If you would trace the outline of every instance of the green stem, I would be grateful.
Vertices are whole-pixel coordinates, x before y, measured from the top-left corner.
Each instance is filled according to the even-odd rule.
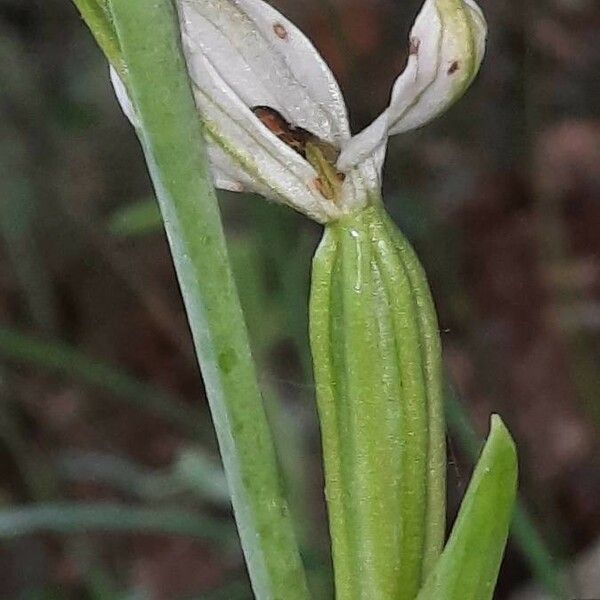
[[[287,503],[284,499],[272,436],[267,421],[252,359],[245,325],[227,254],[224,235],[205,154],[203,132],[195,106],[182,51],[176,14],[170,0],[111,0],[112,15],[128,74],[127,83],[140,120],[140,137],[159,202],[203,375],[231,494],[239,531],[255,594],[260,599],[306,600],[308,592]]]

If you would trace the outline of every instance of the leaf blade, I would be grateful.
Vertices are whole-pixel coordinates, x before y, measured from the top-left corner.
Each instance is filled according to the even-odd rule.
[[[417,600],[491,600],[504,552],[516,494],[517,476],[517,457],[514,442],[499,416],[493,414],[489,436],[473,475],[448,542],[437,565],[419,593]]]

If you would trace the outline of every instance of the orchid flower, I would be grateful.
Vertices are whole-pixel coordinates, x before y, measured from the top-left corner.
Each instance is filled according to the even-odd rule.
[[[205,378],[241,538],[256,597],[306,600],[308,593],[253,367],[216,202],[206,170],[205,145],[215,186],[229,190],[255,192],[288,205],[324,224],[323,237],[312,260],[309,327],[337,600],[491,600],[507,538],[516,489],[517,465],[514,442],[498,417],[493,417],[491,433],[445,546],[445,485],[446,459],[441,342],[434,304],[423,268],[407,239],[387,214],[380,197],[382,173],[388,137],[423,125],[447,109],[471,84],[483,59],[486,30],[485,18],[473,0],[426,0],[410,33],[407,65],[393,86],[390,104],[372,124],[352,137],[340,87],[313,45],[290,21],[261,0],[74,0],[112,65],[112,79],[120,103],[139,134],[159,202]]]
[[[419,127],[438,116],[463,94],[476,75],[484,54],[486,24],[481,11],[473,0],[426,0],[410,31],[408,64],[394,84],[390,104],[376,120],[357,135],[351,136],[346,107],[339,86],[329,68],[307,37],[285,17],[262,0],[177,0],[182,40],[197,107],[204,126],[215,187],[229,190],[253,192],[288,205],[321,223],[327,223],[366,207],[372,197],[379,197],[388,136]],[[112,80],[124,111],[135,125],[137,118],[123,82],[113,69]]]

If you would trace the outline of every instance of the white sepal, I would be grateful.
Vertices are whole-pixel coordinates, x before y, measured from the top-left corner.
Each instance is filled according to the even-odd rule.
[[[246,107],[265,105],[277,110],[291,123],[308,129],[322,139],[339,145],[351,136],[343,97],[336,81],[328,67],[312,44],[300,30],[276,10],[261,0],[177,0],[184,46],[191,76],[196,86],[202,89],[207,83],[207,75],[203,65],[207,61]]]
[[[363,161],[385,143],[388,136],[404,132],[421,126],[435,118],[452,105],[466,90],[476,75],[484,55],[487,27],[482,12],[473,0],[426,0],[411,30],[407,66],[395,82],[389,107],[369,126],[344,146],[338,162],[339,168],[346,169]]]

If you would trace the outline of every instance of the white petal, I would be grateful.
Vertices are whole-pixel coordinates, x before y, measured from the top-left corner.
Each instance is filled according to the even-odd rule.
[[[406,68],[396,81],[393,90],[390,105],[379,118],[344,146],[338,162],[339,168],[346,169],[364,160],[384,144],[386,137],[422,126],[442,113],[464,93],[476,75],[484,55],[487,28],[482,12],[473,0],[426,0],[410,33],[410,52]]]
[[[217,185],[226,185],[228,189],[243,188],[287,204],[321,223],[341,216],[343,208],[324,198],[317,187],[317,174],[305,159],[266,128],[250,109],[256,106],[268,106],[278,111],[293,125],[303,127],[323,139],[339,146],[350,137],[345,105],[338,86],[330,71],[310,42],[293,24],[261,0],[178,0],[183,45],[199,112],[205,125],[209,142],[219,146],[221,156],[229,156],[228,169],[220,169],[215,178]]]
[[[265,127],[222,79],[210,64],[205,61],[203,71],[206,75],[203,88],[194,88],[196,104],[204,122],[206,135],[210,145],[216,145],[229,160],[227,170],[228,176],[246,190],[262,194],[269,198],[286,204],[323,223],[340,215],[340,209],[333,203],[323,198],[316,186],[317,174],[311,165],[299,154],[280,140]]]
[[[442,35],[439,43],[423,49],[431,51],[431,55],[420,57],[417,52],[418,79],[432,81],[422,92],[416,103],[406,107],[401,90],[395,90],[390,107],[390,134],[394,135],[423,125],[436,117],[452,105],[467,89],[477,74],[484,55],[487,30],[486,22],[479,7],[470,0],[440,0],[436,3],[437,15],[430,16],[440,22]],[[427,22],[424,18],[420,23],[416,23],[412,34],[418,39],[424,39],[428,35]],[[433,55],[433,48],[437,49],[437,54]],[[399,101],[396,107],[395,100]]]
[[[203,61],[207,61],[247,107],[266,105],[278,110],[290,123],[307,129],[322,139],[339,144],[349,138],[349,127],[343,98],[333,75],[311,43],[298,28],[262,0],[178,0],[178,5],[185,49],[191,76],[197,86],[202,89],[208,83]]]

